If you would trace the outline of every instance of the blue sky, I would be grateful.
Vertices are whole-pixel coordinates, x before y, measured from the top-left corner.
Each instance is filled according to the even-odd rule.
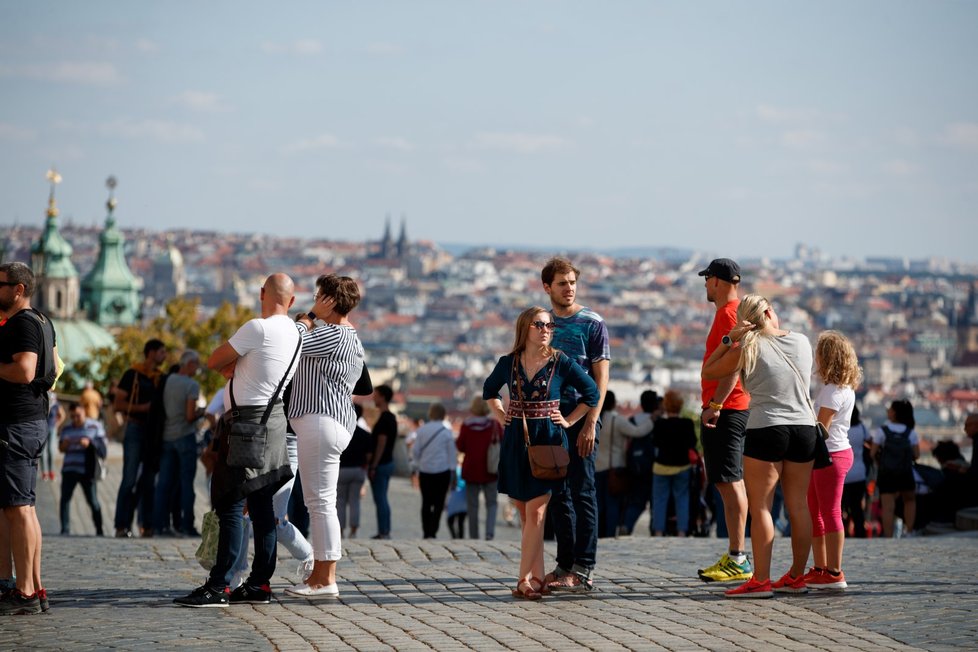
[[[976,262],[978,170],[978,2],[567,2],[555,0],[408,2],[0,2],[0,224],[42,221],[47,193],[45,171],[54,163],[64,178],[57,195],[63,217],[87,224],[104,220],[105,177],[117,175],[118,219],[123,226],[196,227],[354,240],[378,237],[388,212],[397,228],[403,213],[411,237],[447,242],[514,243],[554,248],[642,246],[692,247],[739,257],[789,257],[798,241],[836,255],[940,256]]]

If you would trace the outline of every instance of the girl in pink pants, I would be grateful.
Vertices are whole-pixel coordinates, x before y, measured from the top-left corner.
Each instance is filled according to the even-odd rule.
[[[815,353],[815,359],[819,376],[824,384],[815,401],[818,421],[828,430],[827,445],[833,464],[827,468],[813,470],[808,492],[808,503],[813,525],[812,544],[814,567],[808,571],[804,579],[807,586],[813,589],[845,589],[847,585],[842,568],[844,533],[841,509],[841,501],[845,477],[853,462],[853,453],[847,436],[855,397],[854,391],[861,381],[861,375],[854,349],[850,341],[838,331],[825,331],[819,337]]]

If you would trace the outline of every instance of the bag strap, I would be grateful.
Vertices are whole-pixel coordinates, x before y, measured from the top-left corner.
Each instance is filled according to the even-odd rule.
[[[443,430],[449,429],[443,424],[441,428],[434,433],[429,439],[424,442],[424,446],[421,447],[415,457],[415,462],[419,461],[423,452],[428,446]]]
[[[517,393],[521,402],[524,402],[524,396],[522,382],[522,377],[519,372],[519,354],[514,356],[512,373],[515,378],[517,389]],[[548,378],[547,385],[548,392],[560,355],[560,351],[555,351],[555,353],[547,364],[552,364],[550,374]],[[527,421],[525,415],[525,410],[521,414],[525,444],[528,449],[530,444]]]
[[[270,416],[273,407],[288,377],[302,344],[302,338],[300,334],[294,354],[281,380],[278,385],[274,394],[272,395],[260,421],[261,426],[266,424]],[[239,410],[234,398],[233,383],[234,377],[232,376],[229,385],[230,400],[232,409],[231,416],[235,418],[239,416]]]
[[[772,347],[792,369],[799,381],[801,390],[807,401],[811,411],[817,424],[818,421],[818,416],[808,391],[805,391],[805,386],[806,384],[800,372],[797,367],[780,348],[775,343],[771,342]]]

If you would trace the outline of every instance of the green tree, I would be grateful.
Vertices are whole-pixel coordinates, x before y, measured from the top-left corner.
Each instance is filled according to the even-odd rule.
[[[169,353],[164,368],[178,362],[180,354],[186,349],[196,349],[204,362],[214,349],[229,338],[242,324],[256,316],[252,310],[225,302],[210,317],[202,318],[199,299],[174,298],[165,305],[165,316],[156,317],[147,324],[126,327],[117,333],[115,347],[104,347],[90,352],[88,360],[74,363],[71,374],[65,374],[58,390],[68,393],[78,393],[82,386],[76,386],[76,378],[91,379],[103,396],[130,366],[142,360],[145,341],[158,338],[166,344]],[[225,381],[220,375],[202,368],[199,381],[204,395],[211,396]]]

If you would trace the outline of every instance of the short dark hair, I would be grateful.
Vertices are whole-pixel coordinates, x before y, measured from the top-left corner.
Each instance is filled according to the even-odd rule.
[[[144,348],[144,356],[148,356],[149,354],[158,350],[166,348],[166,345],[161,340],[157,339],[150,339],[145,343]]]
[[[640,404],[644,412],[649,413],[653,412],[659,407],[660,399],[656,391],[650,390],[645,390],[640,397]]]
[[[383,397],[386,402],[390,403],[393,397],[394,393],[391,387],[385,384],[375,386],[375,392],[379,393]]]
[[[340,315],[346,316],[359,304],[361,297],[358,285],[351,277],[329,274],[320,276],[317,280],[316,284],[322,296],[334,298],[336,302],[334,308]]]
[[[616,407],[616,397],[613,391],[607,389],[604,400],[602,404],[602,412],[614,410]]]
[[[21,262],[13,261],[6,263],[0,264],[0,272],[5,273],[8,282],[20,284],[24,284],[24,296],[28,298],[32,297],[35,287],[35,278],[33,273],[29,266]]]
[[[431,420],[443,420],[446,416],[447,412],[445,406],[440,403],[436,402],[429,405],[428,415]]]
[[[552,285],[554,279],[557,274],[568,274],[573,272],[578,279],[580,276],[580,270],[575,267],[568,258],[560,257],[553,257],[547,261],[541,272],[541,280],[546,285]]]
[[[68,413],[70,413],[77,408],[83,408],[83,406],[78,402],[71,402],[67,405],[67,409]]]

